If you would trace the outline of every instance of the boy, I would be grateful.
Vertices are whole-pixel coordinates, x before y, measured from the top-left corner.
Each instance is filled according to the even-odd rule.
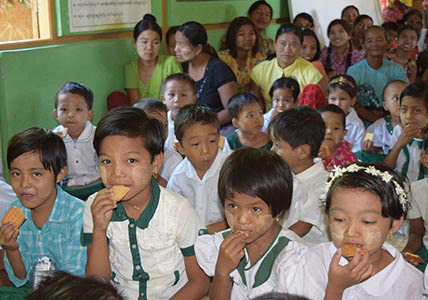
[[[102,179],[106,188],[88,198],[85,208],[84,223],[82,239],[88,246],[88,261],[85,274],[103,276],[112,281],[126,299],[199,299],[208,291],[209,281],[197,264],[193,246],[198,233],[203,226],[197,215],[186,199],[159,186],[152,177],[156,177],[163,161],[164,134],[162,126],[159,121],[148,117],[141,109],[130,107],[121,107],[106,114],[98,124],[94,139],[94,146],[99,156]],[[112,199],[116,197],[112,187],[119,185],[125,186],[128,190],[119,203]]]
[[[316,158],[325,133],[325,124],[319,113],[309,107],[299,107],[290,109],[277,115],[271,122],[269,126],[269,130],[273,143],[272,150],[278,154],[289,165],[293,172],[293,195],[290,209],[284,217],[283,227],[293,231],[309,244],[317,244],[328,240],[326,231],[325,216],[319,204],[319,197],[322,192],[322,188],[327,179],[328,173],[325,169],[321,160],[314,163],[314,158]]]
[[[263,110],[257,97],[251,93],[248,92],[244,93],[239,93],[235,95],[230,99],[227,107],[232,118],[232,125],[238,129],[226,137],[228,143],[231,150],[235,150],[244,147],[260,148],[261,149],[268,150],[272,147],[272,143],[268,135],[262,131],[264,122]]]
[[[167,113],[168,111],[166,105],[159,100],[154,98],[147,98],[137,102],[132,106],[144,110],[147,115],[151,117],[156,119],[162,123],[164,127],[165,136],[168,137],[168,120]],[[176,151],[170,148],[164,147],[164,161],[160,171],[160,177],[168,181],[177,165],[183,160],[180,154]]]
[[[29,275],[40,257],[47,256],[53,261],[57,269],[72,273],[76,275],[83,275],[86,261],[86,247],[81,246],[80,237],[83,221],[84,203],[63,191],[58,184],[63,178],[67,172],[66,161],[66,150],[62,139],[55,134],[39,128],[30,128],[13,136],[9,141],[7,153],[7,162],[10,173],[11,185],[19,200],[14,201],[7,207],[17,206],[22,212],[27,220],[18,229],[11,223],[7,223],[0,228],[0,244],[5,251],[4,262],[9,278],[15,286],[19,287],[24,285],[29,279]]]
[[[97,182],[100,178],[97,157],[92,143],[95,131],[95,128],[90,121],[93,115],[92,104],[93,106],[93,94],[91,90],[80,83],[70,82],[66,82],[60,87],[55,96],[55,102],[54,117],[61,125],[55,128],[53,131],[62,137],[67,150],[67,161],[68,171],[62,184],[71,187],[76,187],[88,185]]]
[[[401,94],[400,99],[400,114],[401,126],[396,126],[393,131],[393,135],[391,139],[391,145],[394,145],[388,155],[385,159],[384,164],[396,170],[413,182],[424,178],[426,173],[424,167],[421,163],[421,156],[424,152],[424,146],[423,135],[428,127],[428,88],[423,82],[418,81],[404,88]]]
[[[175,134],[179,142],[176,147],[180,153],[186,157],[176,168],[168,183],[167,188],[172,190],[182,195],[188,199],[200,217],[210,233],[213,233],[226,228],[224,217],[223,209],[219,200],[217,189],[220,168],[227,156],[223,151],[219,151],[219,122],[216,113],[208,107],[203,105],[192,104],[184,107],[178,112],[175,121]]]

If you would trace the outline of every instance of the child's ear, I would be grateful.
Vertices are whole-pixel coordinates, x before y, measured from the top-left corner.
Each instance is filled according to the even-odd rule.
[[[67,167],[65,167],[67,166],[63,167],[57,175],[56,182],[56,183],[60,183],[64,178],[67,173]]]
[[[232,124],[235,128],[239,128],[239,125],[238,118],[232,118]]]
[[[297,151],[298,158],[301,160],[307,159],[311,157],[311,146],[308,144],[304,144],[304,145],[297,146],[295,150]]]
[[[164,153],[160,153],[155,155],[152,164],[153,172],[154,174],[158,174],[163,164],[164,157]]]
[[[88,119],[91,120],[93,116],[93,111],[91,108],[88,113]]]
[[[351,100],[351,106],[354,106],[356,104],[357,100],[356,96],[354,96]]]
[[[177,151],[183,156],[185,156],[185,152],[183,146],[182,147],[181,142],[178,142],[178,141],[174,143],[174,145]]]
[[[388,111],[387,107],[385,106],[387,106],[386,103],[385,98],[382,102],[383,109],[386,111]]]
[[[53,115],[56,120],[58,120],[58,114],[57,109],[54,109],[53,111]]]
[[[389,235],[393,235],[401,226],[403,222],[404,218],[403,215],[399,220],[393,219],[393,220],[389,233]]]

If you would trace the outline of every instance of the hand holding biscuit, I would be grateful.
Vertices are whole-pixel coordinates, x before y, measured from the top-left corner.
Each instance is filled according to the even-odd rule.
[[[106,230],[112,217],[113,209],[117,208],[117,201],[113,199],[114,195],[114,191],[111,187],[110,189],[105,188],[98,193],[93,202],[91,206],[91,209],[93,221],[93,230],[107,231]]]
[[[10,222],[6,224],[5,224],[1,227],[0,228],[0,245],[7,251],[19,250],[19,246],[17,241],[17,237],[19,233],[19,229],[11,222]]]

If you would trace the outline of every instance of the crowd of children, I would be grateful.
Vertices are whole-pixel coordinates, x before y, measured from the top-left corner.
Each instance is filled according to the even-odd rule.
[[[139,58],[126,66],[127,105],[110,110],[96,125],[92,124],[94,94],[85,84],[72,82],[63,83],[55,94],[54,116],[60,125],[50,131],[34,127],[15,134],[9,141],[6,155],[11,188],[1,179],[1,196],[10,199],[2,215],[14,207],[18,208],[17,217],[25,218],[23,225],[7,214],[0,229],[0,253],[5,261],[0,263],[0,297],[22,291],[20,298],[32,289],[27,299],[53,299],[59,284],[68,286],[61,292],[76,297],[80,285],[90,297],[122,299],[201,299],[209,294],[209,299],[428,299],[428,270],[423,275],[428,259],[428,87],[424,81],[425,69],[418,59],[418,50],[425,50],[424,43],[418,48],[420,14],[409,9],[401,18],[376,27],[369,15],[360,15],[357,6],[344,7],[340,19],[333,20],[326,29],[330,43],[322,48],[315,31],[316,23],[311,15],[303,12],[295,17],[294,22],[281,25],[274,40],[262,35],[272,18],[272,9],[266,1],[255,1],[244,16],[235,18],[230,24],[219,57],[208,43],[206,31],[201,24],[191,21],[168,31],[166,41],[168,56],[159,54],[162,32],[154,17],[148,14],[134,28],[134,44]],[[405,245],[394,243],[395,233],[404,231]]]

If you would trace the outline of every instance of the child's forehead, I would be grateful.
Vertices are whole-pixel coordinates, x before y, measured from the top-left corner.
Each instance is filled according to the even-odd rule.
[[[208,135],[219,134],[219,130],[218,128],[215,124],[209,123],[197,122],[187,127],[184,131],[183,138],[190,138],[198,136],[204,136]]]
[[[337,112],[325,111],[326,112],[322,112],[321,115],[324,120],[335,121],[337,121],[341,123],[343,120],[343,116]]]
[[[254,111],[262,110],[260,103],[256,102],[251,102],[253,103],[249,103],[242,106],[240,110],[240,114],[245,113],[251,112]]]
[[[189,81],[180,79],[172,79],[167,82],[165,86],[165,89],[185,89],[190,90],[194,93],[194,89],[192,85]]]
[[[283,94],[292,95],[293,93],[293,91],[289,88],[285,86],[281,86],[283,87],[276,88],[273,92],[273,94]]]
[[[401,101],[401,105],[407,106],[420,107],[426,108],[425,102],[423,97],[408,96],[404,96]]]
[[[83,105],[87,106],[87,104],[85,98],[82,96],[83,95],[66,92],[67,93],[62,93],[58,95],[58,104],[61,105],[73,104],[74,105]]]
[[[370,212],[377,213],[381,214],[382,207],[380,198],[375,193],[370,191],[366,189],[355,187],[356,188],[338,186],[333,192],[331,196],[331,206],[330,211],[345,211],[355,213],[365,213]]]
[[[42,168],[44,169],[40,152],[36,150],[32,151],[31,151],[23,153],[18,156],[13,160],[11,162],[11,168],[18,168],[16,167],[22,168],[24,167],[25,169],[34,168]]]

